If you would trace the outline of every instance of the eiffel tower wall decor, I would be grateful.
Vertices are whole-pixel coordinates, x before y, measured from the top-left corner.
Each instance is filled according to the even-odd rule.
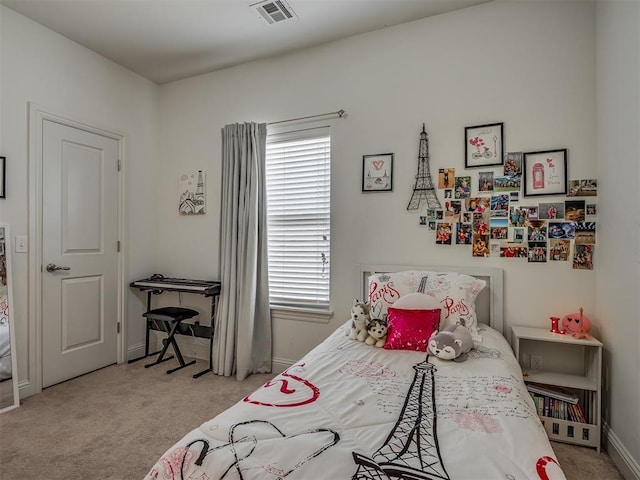
[[[418,169],[412,195],[406,210],[416,210],[420,208],[422,203],[426,201],[428,208],[438,209],[442,209],[436,193],[430,173],[428,137],[426,131],[424,122],[423,129],[420,135],[418,162]]]
[[[200,170],[196,172],[184,173],[180,176],[179,185],[179,214],[204,214],[206,205],[205,200],[205,172]]]

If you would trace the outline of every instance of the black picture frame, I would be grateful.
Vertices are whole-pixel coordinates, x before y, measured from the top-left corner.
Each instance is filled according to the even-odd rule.
[[[554,150],[548,150],[528,152],[523,152],[523,193],[525,197],[562,195],[566,197],[568,190],[567,183],[568,149],[556,149]]]
[[[465,127],[465,168],[469,168],[499,166],[504,164],[504,122],[473,126]]]
[[[2,156],[0,156],[0,198],[6,198],[6,157]]]
[[[385,153],[381,154],[363,155],[362,178],[362,192],[389,192],[393,190],[393,167],[394,153]]]

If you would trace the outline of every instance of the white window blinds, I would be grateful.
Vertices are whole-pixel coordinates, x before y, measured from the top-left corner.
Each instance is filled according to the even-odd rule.
[[[330,142],[329,127],[300,132],[268,136],[266,150],[266,175],[270,304],[274,306],[308,307],[322,309],[329,309],[330,277]]]

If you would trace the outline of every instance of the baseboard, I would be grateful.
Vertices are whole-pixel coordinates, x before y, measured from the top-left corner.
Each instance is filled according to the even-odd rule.
[[[129,346],[127,350],[127,360],[138,358],[143,356],[145,352],[145,344],[141,342],[141,343]]]
[[[274,357],[272,359],[272,374],[276,375],[281,373],[293,365],[297,361]]]
[[[606,447],[606,451],[625,479],[626,480],[640,480],[640,464],[636,461],[616,434],[611,430],[606,422],[604,422],[603,427]]]
[[[23,380],[18,382],[18,388],[19,396],[20,400],[21,400],[35,394],[35,393],[36,392],[32,391],[32,386],[29,380]]]

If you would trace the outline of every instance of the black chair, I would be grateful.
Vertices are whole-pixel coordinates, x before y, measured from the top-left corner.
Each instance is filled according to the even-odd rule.
[[[164,358],[170,344],[173,348],[174,352],[179,364],[178,367],[169,370],[165,373],[169,374],[197,362],[194,360],[186,364],[175,338],[176,333],[179,333],[181,322],[199,315],[196,310],[179,307],[161,307],[142,314],[146,317],[148,322],[153,322],[157,329],[167,333],[167,337],[162,340],[163,347],[155,361],[145,365],[145,369],[174,358],[174,355]]]

